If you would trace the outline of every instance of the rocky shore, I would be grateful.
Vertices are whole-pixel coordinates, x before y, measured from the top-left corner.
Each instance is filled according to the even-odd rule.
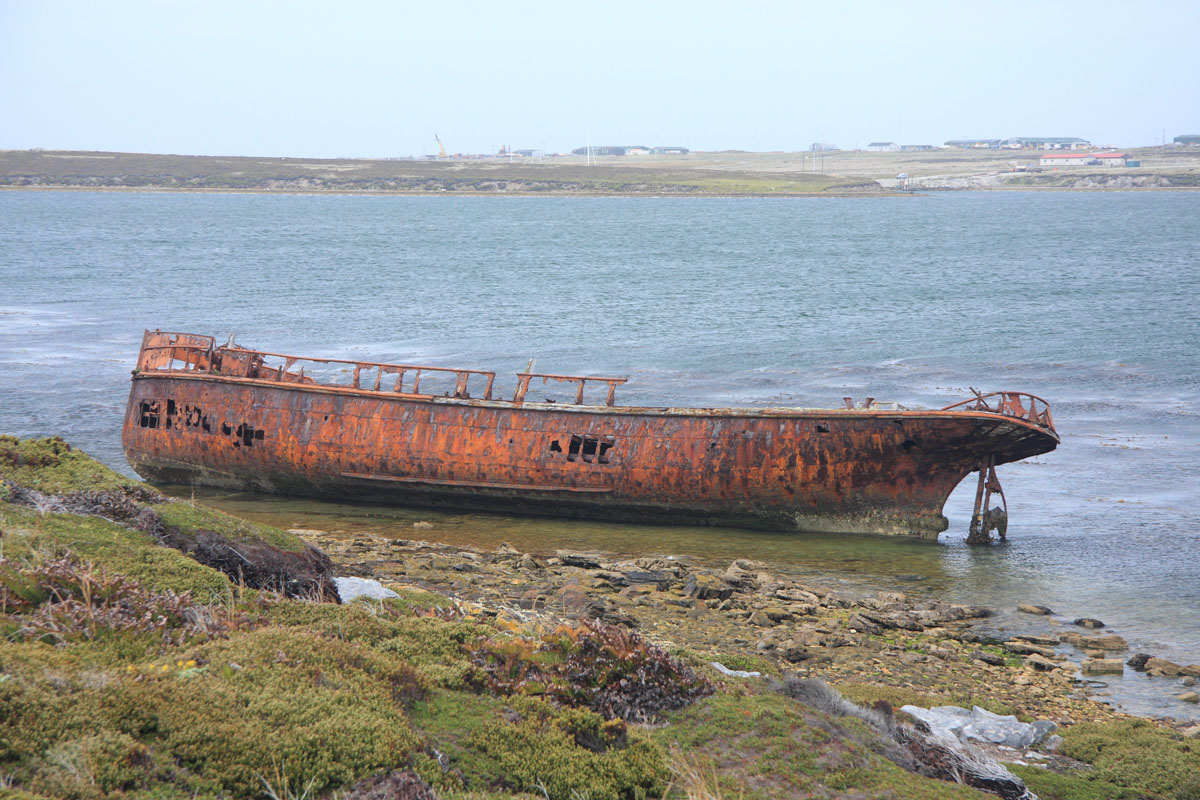
[[[1113,657],[1129,649],[1122,636],[1095,630],[1104,624],[1094,619],[1078,619],[1074,630],[999,639],[975,631],[976,623],[993,615],[993,609],[911,598],[900,592],[844,588],[831,578],[828,583],[802,582],[772,572],[766,564],[740,559],[719,570],[672,556],[616,560],[599,552],[557,551],[553,554],[523,553],[505,545],[490,553],[425,541],[297,529],[290,531],[329,554],[343,574],[372,578],[390,586],[427,589],[475,606],[487,613],[521,619],[595,619],[633,629],[669,650],[685,650],[728,665],[829,680],[850,697],[864,701],[912,697],[979,705],[1061,724],[1110,720],[1122,716],[1088,696],[1095,683],[1085,678],[1123,671],[1124,660]],[[1178,665],[1162,659],[1140,656],[1131,659],[1131,667],[1178,680],[1179,702],[1190,702],[1187,693],[1200,675],[1200,665]],[[1179,722],[1174,725],[1189,736],[1200,737],[1200,725]],[[1049,613],[1045,607],[1027,606],[1019,610],[1034,614]]]

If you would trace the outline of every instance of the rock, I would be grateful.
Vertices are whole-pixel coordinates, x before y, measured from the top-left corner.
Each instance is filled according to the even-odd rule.
[[[1099,629],[1105,627],[1105,623],[1093,618],[1078,618],[1073,621],[1072,624],[1091,629]]]
[[[1122,674],[1124,671],[1124,664],[1121,659],[1087,659],[1082,662],[1081,667],[1081,671],[1086,674]]]
[[[1054,648],[1049,647],[1045,647],[1019,641],[1009,641],[1004,643],[1004,648],[1010,652],[1020,655],[1036,655],[1046,658],[1053,658],[1055,654]]]
[[[815,606],[820,604],[820,598],[816,595],[803,589],[793,588],[779,588],[774,593],[775,598],[787,601],[805,603],[811,604]]]
[[[878,634],[883,631],[883,627],[861,614],[852,614],[847,621],[847,625],[851,628],[860,632],[870,634]]]
[[[522,609],[540,611],[544,609],[546,604],[546,597],[535,589],[526,591],[518,597],[517,602],[518,606]]]
[[[758,609],[751,614],[747,621],[749,624],[761,627],[769,627],[773,626],[777,623],[771,619],[768,613],[765,609]]]
[[[1197,682],[1195,677],[1187,676],[1181,682],[1182,685],[1186,687],[1191,687],[1195,686]]]
[[[731,677],[747,678],[754,677],[760,677],[762,673],[755,671],[748,671],[731,669],[718,662],[711,662],[710,665],[715,669],[725,675]]]
[[[1178,732],[1184,737],[1191,739],[1200,739],[1200,725],[1194,725],[1183,729]]]
[[[1034,654],[1028,656],[1024,661],[1025,666],[1036,671],[1045,672],[1051,671],[1059,668],[1056,663],[1041,655]]]
[[[784,656],[789,662],[796,663],[806,660],[812,656],[808,648],[801,644],[792,642],[783,651]]]
[[[655,584],[660,590],[664,590],[668,588],[672,580],[672,576],[666,572],[658,570],[626,570],[623,575],[630,584]]]
[[[598,553],[561,550],[557,550],[556,555],[562,565],[578,567],[586,569],[597,569],[601,567],[601,558]]]
[[[955,653],[948,649],[936,646],[930,646],[928,649],[929,654],[941,660],[948,661],[955,658]]]
[[[513,547],[507,543],[502,543],[495,551],[498,556],[517,556],[521,555],[520,551]]]
[[[1053,636],[1035,635],[1023,634],[1025,635],[1014,635],[1012,638],[1013,641],[1027,642],[1028,643],[1045,647],[1054,647],[1059,643],[1059,639]]]
[[[1129,649],[1126,642],[1120,635],[1096,636],[1088,636],[1074,632],[1068,632],[1059,635],[1060,641],[1068,643],[1082,650],[1122,651]]]
[[[1128,645],[1125,639],[1118,635],[1112,634],[1112,635],[1097,637],[1091,637],[1088,642],[1088,646],[1097,649],[1117,652],[1129,650]]]
[[[771,621],[775,623],[790,622],[795,618],[792,613],[785,609],[777,607],[767,607],[764,610]]]
[[[1192,665],[1181,666],[1180,669],[1181,674],[1200,679],[1200,665],[1196,664],[1190,664]]]
[[[334,577],[333,581],[343,603],[349,603],[356,599],[382,599],[399,597],[398,593],[385,587],[377,580],[353,577]]]
[[[1135,653],[1126,663],[1135,670],[1144,672],[1146,663],[1152,657],[1148,654],[1144,653]]]
[[[727,582],[736,588],[746,590],[753,590],[758,588],[760,584],[758,575],[763,565],[743,559],[737,559],[725,570],[724,577]]]
[[[1024,613],[1036,615],[1049,615],[1054,614],[1052,610],[1046,606],[1029,604],[1022,604],[1017,607],[1017,610]]]
[[[732,595],[734,588],[726,583],[723,579],[710,573],[692,573],[688,578],[684,587],[684,593],[689,596],[707,600],[711,599],[724,600]]]
[[[629,585],[630,582],[625,574],[620,572],[598,569],[591,573],[596,578],[606,582],[614,587],[623,587]]]
[[[1178,694],[1175,698],[1181,701],[1194,704],[1200,703],[1200,694],[1193,691]]]
[[[1004,658],[1000,655],[981,650],[977,650],[972,653],[972,658],[994,666],[1004,666],[1006,662]]]
[[[928,724],[933,735],[944,740],[956,740],[964,742],[968,739],[988,742],[1022,750],[1043,741],[1057,726],[1051,720],[1040,720],[1031,724],[1021,723],[1013,715],[1001,716],[976,706],[969,710],[954,706],[942,706],[926,709],[905,704],[900,710]]]
[[[955,604],[950,606],[948,616],[952,619],[958,620],[984,618],[990,617],[994,615],[994,610],[990,608],[980,606],[960,605]]]
[[[1147,659],[1144,665],[1145,671],[1152,675],[1172,677],[1182,674],[1180,665],[1165,659],[1153,657]]]

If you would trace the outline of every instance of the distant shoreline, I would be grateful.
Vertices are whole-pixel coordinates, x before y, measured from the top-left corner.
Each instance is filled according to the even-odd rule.
[[[596,160],[573,156],[544,158],[419,160],[235,157],[34,150],[0,150],[0,189],[79,191],[145,191],[264,194],[557,197],[890,197],[946,191],[1127,191],[1200,189],[1200,147],[1190,149],[1129,151],[1135,167],[1073,167],[1053,170],[1039,165],[1040,152],[947,150],[907,153],[840,151],[821,153],[693,153],[675,156],[606,156]]]
[[[666,192],[602,192],[542,191],[516,192],[494,191],[423,191],[283,188],[279,189],[154,186],[88,186],[84,185],[26,186],[0,184],[0,192],[34,192],[95,193],[206,194],[342,196],[517,198],[634,198],[657,199],[772,199],[845,198],[882,199],[921,197],[970,192],[1037,193],[1183,193],[1200,191],[1200,186],[1092,187],[1037,186],[947,189],[925,188],[910,192],[897,192],[884,189],[879,192],[760,192],[756,193]]]
[[[0,184],[0,191],[140,193],[245,194],[270,195],[357,196],[435,197],[588,198],[713,199],[750,198],[754,199],[851,198],[886,198],[928,196],[928,192],[896,192],[883,189],[878,192],[799,192],[721,193],[699,192],[628,192],[540,191],[518,192],[494,191],[426,191],[327,189],[303,189],[283,188],[279,189],[149,186],[20,186]]]

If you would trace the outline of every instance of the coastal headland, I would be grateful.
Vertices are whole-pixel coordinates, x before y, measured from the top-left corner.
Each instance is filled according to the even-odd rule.
[[[845,589],[834,576],[798,582],[762,563],[738,560],[719,569],[668,555],[621,559],[594,552],[521,552],[505,545],[487,553],[420,540],[435,531],[417,523],[413,539],[276,528],[244,521],[127,479],[58,440],[0,440],[0,797],[210,797],[606,798],[823,797],[956,798],[1015,797],[1019,778],[1041,798],[1192,798],[1200,796],[1200,725],[1129,718],[1088,697],[1079,673],[1101,677],[1126,647],[1119,633],[1086,618],[1044,634],[990,639],[975,628],[992,609],[914,599],[892,590]],[[975,740],[966,773],[958,754],[909,715],[947,704],[968,709],[987,726],[1030,733],[1030,739]],[[1139,667],[1177,683],[1184,704],[1200,667],[1140,658]],[[1005,764],[1009,778],[981,777],[980,764]],[[367,598],[350,601],[350,588],[366,590]]]
[[[1125,151],[1138,167],[1075,166],[1058,168],[1039,167],[1039,151],[937,149],[918,152],[695,152],[684,155],[607,156],[589,161],[581,156],[430,160],[333,158],[329,159],[201,156],[35,150],[0,151],[0,189],[77,189],[433,195],[582,196],[887,196],[902,192],[985,189],[1105,190],[1200,189],[1200,149],[1194,147],[1137,149]]]

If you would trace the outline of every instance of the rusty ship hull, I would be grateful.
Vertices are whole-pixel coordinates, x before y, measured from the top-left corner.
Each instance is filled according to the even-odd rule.
[[[941,509],[952,490],[971,472],[991,472],[994,466],[1052,450],[1058,443],[1048,412],[1010,392],[944,410],[835,409],[714,409],[618,407],[611,404],[618,379],[518,373],[518,391],[512,400],[491,399],[492,372],[354,362],[350,385],[323,384],[295,367],[302,359],[266,353],[234,347],[216,348],[208,337],[148,331],[133,381],[122,435],[127,458],[139,475],[160,482],[427,507],[607,520],[934,537],[948,526]],[[577,404],[528,402],[524,399],[532,379],[578,382]],[[420,373],[451,373],[456,390],[443,396],[420,392]],[[583,388],[587,380],[608,383],[606,405],[583,404]],[[487,381],[483,397],[471,397],[467,385]],[[401,383],[416,370],[415,386]],[[1025,414],[1015,414],[1014,397]]]

